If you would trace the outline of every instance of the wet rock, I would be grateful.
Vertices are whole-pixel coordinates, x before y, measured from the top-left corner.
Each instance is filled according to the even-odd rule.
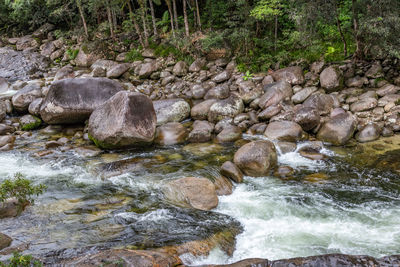
[[[289,67],[281,69],[276,71],[271,74],[275,81],[285,81],[293,85],[299,85],[303,84],[305,80],[304,77],[302,68],[298,66],[292,66],[294,67]]]
[[[285,81],[282,81],[274,83],[264,86],[263,90],[265,91],[265,94],[261,96],[261,97],[258,104],[260,108],[264,109],[270,106],[278,104],[287,97],[290,98],[292,97],[293,93],[292,89],[289,83]]]
[[[333,108],[334,106],[334,100],[332,96],[331,95],[321,94],[317,94],[315,95],[311,95],[303,104],[304,107],[310,107],[316,109],[320,112],[321,115],[329,114]]]
[[[244,106],[243,101],[239,98],[232,96],[228,98],[227,99],[218,101],[212,105],[211,105],[208,116],[208,120],[211,122],[217,122],[223,119],[228,118],[232,118],[239,114],[243,112],[244,108]]]
[[[0,93],[3,93],[7,91],[8,89],[9,91],[9,84],[5,78],[1,77],[0,78]]]
[[[154,107],[157,117],[157,125],[161,125],[170,122],[180,122],[189,117],[190,113],[190,106],[185,100],[181,99],[167,99],[163,100],[158,100],[153,102]]]
[[[202,157],[210,155],[215,154],[221,153],[223,151],[224,147],[218,144],[210,143],[192,143],[194,144],[189,144],[183,147],[183,150],[192,154],[196,156]]]
[[[192,143],[202,143],[207,142],[211,140],[211,136],[214,129],[214,124],[211,123],[207,121],[202,121],[196,120],[193,124],[193,128],[191,132],[189,134],[188,141]]]
[[[32,115],[24,115],[24,116],[20,118],[20,122],[21,130],[26,131],[32,130],[37,128],[41,125],[42,121],[39,118]]]
[[[352,138],[353,135],[356,128],[356,124],[357,122],[356,118],[352,115],[348,113],[343,113],[333,117],[322,126],[317,135],[317,139],[330,143],[334,145],[342,145]]]
[[[181,124],[177,122],[170,122],[158,127],[157,128],[156,132],[155,143],[162,145],[173,145],[180,144],[184,143],[188,135],[188,132],[186,128]]]
[[[274,171],[274,176],[276,176],[281,178],[285,178],[293,176],[294,172],[295,172],[294,169],[289,166],[279,166],[275,172]]]
[[[156,129],[156,115],[151,100],[145,95],[138,93],[123,91],[116,94],[102,105],[95,109],[91,115],[89,121],[88,130],[91,140],[98,146],[102,148],[118,148],[131,147],[150,143],[153,141]]]
[[[391,84],[387,84],[385,85],[376,91],[376,94],[381,97],[386,95],[395,94],[400,90],[400,87]]]
[[[121,76],[130,69],[130,64],[126,63],[122,64],[120,64],[116,65],[108,70],[106,75],[108,79],[109,78],[114,79],[114,78],[118,78]]]
[[[228,71],[226,70],[216,75],[212,78],[212,81],[216,83],[221,83],[226,81],[230,79],[231,75],[232,74]]]
[[[238,140],[242,137],[242,132],[240,128],[236,126],[231,125],[226,127],[217,135],[217,140],[219,143],[223,143],[234,142]]]
[[[294,95],[292,96],[291,100],[292,100],[294,104],[298,104],[303,102],[313,93],[318,90],[317,87],[306,87],[298,92]]]
[[[377,106],[378,102],[375,98],[364,98],[352,104],[351,103],[350,110],[353,112],[359,112],[373,109],[374,108]]]
[[[294,122],[290,121],[276,121],[269,123],[264,134],[266,137],[272,140],[286,141],[293,142],[297,141],[301,139],[303,135],[303,131],[300,125]]]
[[[53,83],[41,107],[40,114],[44,121],[49,124],[67,124],[84,122],[88,118],[95,108],[101,105],[115,94],[123,89],[122,85],[115,81],[104,78],[82,78],[78,79],[66,79],[59,81]]]
[[[190,207],[201,210],[210,210],[217,207],[218,203],[218,198],[216,192],[215,185],[209,180],[205,178],[187,177],[176,180],[174,180],[168,183],[164,191],[166,198],[175,203],[181,205]]]
[[[180,61],[176,63],[173,69],[173,74],[176,76],[181,77],[187,74],[188,70],[188,66],[187,66],[186,62],[182,61]]]
[[[199,103],[192,107],[191,111],[191,115],[192,119],[197,120],[205,120],[208,118],[208,114],[210,109],[213,104],[217,102],[217,100],[215,99],[210,99]]]
[[[228,85],[224,84],[220,85],[219,85],[209,90],[204,97],[204,99],[225,99],[229,97],[230,93],[230,91]]]
[[[242,183],[243,181],[243,174],[239,168],[232,162],[230,161],[226,161],[221,167],[220,171],[221,175],[222,175],[228,178],[237,183]]]
[[[9,247],[10,246],[12,242],[12,238],[11,238],[8,236],[2,233],[0,233],[0,251],[5,248]]]
[[[135,158],[129,158],[127,159],[119,160],[106,163],[98,165],[95,170],[103,179],[105,179],[127,173],[131,173],[140,172],[146,169],[145,168],[144,164],[148,163],[152,164],[150,159]],[[82,151],[76,150],[76,152],[85,152],[94,153],[100,154],[96,150],[92,150],[91,152],[86,149]],[[86,157],[92,155],[87,155],[81,154],[81,156]]]
[[[343,86],[343,75],[339,68],[335,66],[331,66],[326,68],[321,72],[320,77],[320,81],[321,87],[325,88],[328,92],[334,92],[342,88]]]
[[[4,136],[0,136],[0,147],[2,147],[8,144],[14,144],[16,138],[14,137],[16,136],[6,135]]]
[[[277,163],[277,156],[275,148],[272,142],[264,140],[259,140],[244,145],[235,153],[234,158],[234,162],[237,167],[245,174],[251,176],[257,177],[264,176],[268,175],[271,169],[275,167]]]
[[[280,105],[273,105],[268,107],[258,114],[258,116],[257,116],[259,120],[263,121],[271,119],[273,117],[278,114],[282,111],[282,106]]]
[[[392,129],[388,127],[384,127],[382,130],[381,135],[384,137],[389,137],[394,135],[394,133]]]
[[[280,141],[276,143],[276,147],[278,151],[282,154],[284,154],[296,151],[297,146],[296,143],[292,142]]]
[[[202,99],[205,95],[207,91],[201,84],[196,84],[192,86],[191,87],[191,95],[193,99]]]
[[[357,141],[362,142],[368,142],[376,140],[380,137],[381,132],[381,128],[376,124],[374,123],[370,123],[366,125],[356,134],[356,137]]]
[[[20,214],[20,212],[24,210],[25,206],[29,203],[25,203],[24,205],[20,205],[18,201],[15,199],[9,199],[4,202],[1,202],[0,205],[0,219],[6,218],[15,217]]]
[[[326,156],[318,151],[318,150],[308,147],[305,147],[299,150],[299,154],[303,157],[313,160],[322,160],[326,158]]]
[[[104,251],[91,255],[87,255],[73,259],[70,259],[62,263],[63,266],[78,266],[91,267],[108,265],[109,266],[127,266],[154,267],[158,266],[173,267],[178,266],[182,264],[181,260],[176,256],[172,256],[165,253],[147,250],[139,250],[117,249],[112,250],[108,250]]]
[[[192,72],[200,72],[205,65],[206,65],[207,61],[203,58],[198,58],[200,59],[197,59],[193,62],[189,68],[189,71]]]
[[[14,108],[19,112],[24,112],[28,111],[29,106],[33,101],[34,100],[41,97],[42,95],[41,88],[39,84],[37,83],[30,83],[16,93],[12,98],[12,103]]]
[[[305,131],[309,131],[317,127],[320,123],[321,118],[320,117],[319,113],[316,109],[309,107],[303,107],[305,108],[300,108],[296,113],[294,117],[294,122],[298,123],[302,128]]]
[[[214,183],[216,190],[217,195],[219,196],[223,196],[232,194],[232,190],[233,186],[232,182],[227,178],[223,176],[220,176],[214,179]]]
[[[15,131],[14,127],[4,124],[0,124],[0,135],[4,135],[12,133]]]
[[[33,100],[30,105],[29,104],[28,110],[31,115],[38,116],[40,113],[40,108],[43,101],[43,98],[38,98],[34,100]]]

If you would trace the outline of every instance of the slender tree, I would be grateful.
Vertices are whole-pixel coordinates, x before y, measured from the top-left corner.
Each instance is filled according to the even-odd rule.
[[[187,4],[186,0],[183,0],[183,11],[184,17],[185,33],[188,38],[190,34],[189,30],[189,26],[187,12]]]
[[[153,3],[154,0],[149,0],[149,4],[151,13],[153,29],[153,33],[156,38],[158,35],[156,23],[155,13]]]
[[[76,4],[78,8],[79,12],[82,22],[84,28],[86,40],[87,39],[89,38],[88,32],[88,29],[86,21],[84,14],[84,13],[81,0],[76,0]]]
[[[177,9],[176,0],[172,0],[173,7],[174,17],[175,25],[175,29],[178,30],[179,28],[178,22],[178,18]]]

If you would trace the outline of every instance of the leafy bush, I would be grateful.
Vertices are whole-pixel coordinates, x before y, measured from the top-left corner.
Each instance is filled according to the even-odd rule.
[[[34,196],[38,196],[43,193],[47,186],[43,185],[34,186],[31,181],[27,179],[20,173],[16,173],[14,176],[14,179],[7,179],[0,184],[0,203],[4,202],[10,198],[16,198],[21,206],[26,205],[24,204],[28,203],[34,204]]]
[[[143,60],[143,57],[139,49],[132,49],[126,54],[125,59],[125,61],[128,62],[132,62],[140,60]]]
[[[74,60],[77,56],[79,52],[79,49],[74,49],[70,48],[69,50],[68,48],[66,52],[69,59],[70,60]]]
[[[7,264],[3,263],[0,262],[0,267],[32,267],[30,266],[39,267],[44,265],[40,262],[41,261],[36,260],[30,255],[22,255],[15,251],[12,257]]]

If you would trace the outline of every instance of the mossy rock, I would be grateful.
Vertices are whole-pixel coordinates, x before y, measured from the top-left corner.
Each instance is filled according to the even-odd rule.
[[[35,116],[31,115],[26,115],[22,117],[21,118],[20,120],[21,130],[26,131],[28,131],[36,129],[40,126],[42,122],[41,119]]]

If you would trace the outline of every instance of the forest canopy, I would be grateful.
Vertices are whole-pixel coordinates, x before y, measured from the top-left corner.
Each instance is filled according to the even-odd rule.
[[[57,36],[68,38],[75,34],[90,40],[101,38],[116,40],[124,36],[124,41],[133,43],[140,48],[157,45],[162,41],[187,54],[192,55],[199,51],[208,51],[214,49],[228,49],[244,69],[265,70],[277,63],[284,65],[297,60],[317,60],[323,57],[327,61],[338,61],[349,58],[364,59],[380,57],[393,57],[400,58],[400,1],[395,0],[219,0],[34,0],[0,0],[0,31],[9,35],[21,35],[34,30],[47,22],[55,25]]]

